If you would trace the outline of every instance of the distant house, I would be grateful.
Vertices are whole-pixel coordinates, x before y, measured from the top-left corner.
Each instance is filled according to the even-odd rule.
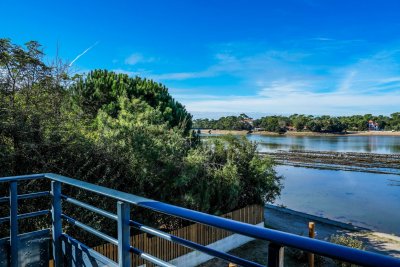
[[[374,120],[369,120],[368,123],[368,130],[371,131],[376,131],[380,130],[379,125],[379,123],[372,121]]]
[[[257,127],[256,128],[255,126],[254,131],[265,131],[265,128]]]
[[[243,117],[242,122],[250,124],[252,126],[253,126],[253,122],[254,122],[253,118],[244,118]]]

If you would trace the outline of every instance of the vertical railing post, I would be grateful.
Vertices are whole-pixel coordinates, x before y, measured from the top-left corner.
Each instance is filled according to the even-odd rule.
[[[311,238],[315,238],[315,223],[313,222],[309,222],[309,237]],[[309,267],[314,267],[314,264],[315,258],[313,253],[308,253],[308,255]]]
[[[270,267],[283,267],[284,265],[284,247],[278,244],[270,242],[268,248],[268,262],[267,266]]]
[[[118,201],[117,205],[118,225],[118,259],[119,267],[131,267],[130,250],[130,227],[129,223],[130,217],[130,208],[129,204],[124,202]]]
[[[62,233],[61,202],[61,183],[57,181],[51,181],[52,207],[52,242],[53,254],[54,266],[58,267],[62,266],[62,250],[61,237]]]
[[[17,183],[17,181],[10,182],[9,190],[10,210],[10,243],[11,249],[10,247],[11,263],[10,267],[17,267],[18,265],[18,210],[18,192]]]

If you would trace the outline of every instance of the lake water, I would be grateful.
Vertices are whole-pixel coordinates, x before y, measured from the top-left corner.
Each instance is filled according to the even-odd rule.
[[[273,204],[284,205],[291,209],[356,225],[387,233],[393,233],[400,236],[400,175],[379,174],[360,172],[328,170],[287,166],[277,166],[277,170],[279,174],[284,176],[284,187],[281,197]]]
[[[262,152],[266,152],[278,150],[308,150],[325,151],[348,152],[366,152],[390,154],[393,153],[400,153],[400,136],[272,136],[250,135],[246,136],[250,140],[259,142],[259,150]]]
[[[284,187],[281,197],[274,204],[283,205],[294,210],[328,218],[383,232],[395,234],[400,237],[400,175],[336,170],[327,170],[280,165],[276,167],[279,174],[284,176]],[[388,154],[400,153],[400,136],[394,136],[273,136],[247,135],[248,140],[259,142],[258,149],[263,152],[279,150],[304,150],[350,152],[366,152]]]

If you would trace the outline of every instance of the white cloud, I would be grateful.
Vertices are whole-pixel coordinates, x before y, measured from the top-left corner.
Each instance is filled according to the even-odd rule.
[[[262,112],[272,114],[287,114],[300,113],[316,115],[328,114],[333,115],[338,115],[361,114],[365,113],[386,114],[391,113],[391,110],[397,110],[400,102],[400,92],[388,94],[374,95],[362,95],[337,92],[329,93],[311,93],[308,91],[298,91],[290,93],[280,94],[275,93],[269,97],[263,96],[243,96],[225,97],[215,100],[204,99],[194,100],[187,100],[183,102],[190,112],[216,112],[222,114],[236,112]]]
[[[308,90],[307,89],[313,87],[311,86],[313,85],[306,81],[273,81],[270,85],[261,89],[258,94],[261,96],[269,98],[270,97],[285,95],[302,94],[308,94]]]
[[[350,72],[346,74],[344,79],[339,83],[339,86],[338,91],[343,91],[341,92],[347,91],[351,88],[353,84],[353,80],[355,76],[357,73],[357,71],[348,71]]]
[[[142,61],[143,60],[143,56],[140,54],[135,53],[135,54],[130,55],[129,57],[125,59],[125,63],[129,65],[134,65]]]
[[[321,44],[316,47],[309,47],[307,43],[304,49],[284,49],[280,50],[265,48],[260,50],[261,44],[254,48],[250,43],[247,47],[241,43],[237,51],[232,43],[213,54],[215,62],[208,67],[198,71],[154,74],[148,72],[147,77],[161,81],[178,81],[226,76],[235,78],[236,86],[228,83],[221,87],[212,84],[212,80],[207,88],[193,86],[185,92],[171,90],[173,96],[195,114],[208,114],[215,112],[222,114],[230,114],[244,112],[252,113],[279,114],[301,113],[318,115],[325,114],[340,115],[366,113],[389,114],[399,110],[400,96],[400,51],[396,45],[368,54],[364,51],[362,56],[349,55],[345,58],[336,58],[335,52],[339,54],[349,46],[362,45],[368,45],[364,40],[337,40],[319,37],[313,39]]]
[[[138,53],[134,53],[125,59],[125,64],[130,65],[135,65],[139,63],[147,63],[154,62],[156,58],[152,57],[147,58],[142,55],[143,54]]]
[[[214,55],[216,62],[207,68],[202,70],[190,72],[178,72],[155,74],[151,74],[150,78],[161,81],[181,80],[205,78],[223,75],[231,75],[247,79],[250,77],[255,78],[260,75],[274,76],[278,73],[281,75],[288,72],[287,71],[288,64],[284,64],[287,62],[294,63],[308,56],[306,53],[293,52],[274,50],[270,50],[257,54],[242,56],[236,56],[233,54],[226,52],[219,52]],[[294,72],[294,68],[292,68],[292,72]]]
[[[156,74],[151,74],[149,78],[156,80],[183,80],[195,78],[202,78],[215,76],[215,74],[211,72],[207,71],[204,71],[200,72],[178,72],[174,73]]]

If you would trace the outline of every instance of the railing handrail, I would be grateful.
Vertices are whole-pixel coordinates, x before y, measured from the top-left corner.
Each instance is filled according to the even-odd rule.
[[[228,231],[247,236],[272,242],[281,245],[295,248],[320,255],[364,266],[400,266],[400,260],[392,257],[376,253],[356,249],[316,239],[309,238],[272,229],[264,228],[208,214],[157,201],[93,184],[83,181],[51,173],[45,173],[41,174],[26,175],[0,178],[0,183],[24,180],[40,179],[45,178],[82,189],[120,201],[169,215],[175,216],[195,222],[223,229]]]

